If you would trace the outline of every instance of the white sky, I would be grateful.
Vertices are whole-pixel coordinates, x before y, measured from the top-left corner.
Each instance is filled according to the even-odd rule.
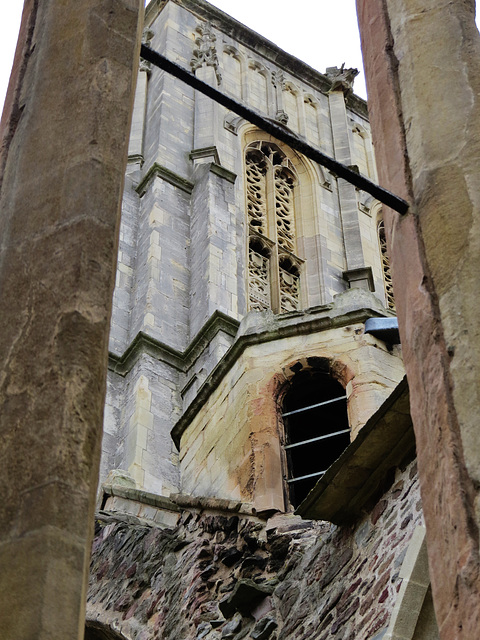
[[[314,68],[322,72],[329,66],[340,66],[344,61],[347,67],[355,67],[361,70],[362,64],[354,0],[210,0],[212,4],[269,39],[283,49],[299,58]],[[15,49],[23,4],[23,0],[1,0],[0,5],[0,105],[3,105]],[[357,94],[366,97],[363,73],[356,78],[354,87]]]

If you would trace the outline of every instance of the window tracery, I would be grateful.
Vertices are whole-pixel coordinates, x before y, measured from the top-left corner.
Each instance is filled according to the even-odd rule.
[[[294,194],[297,182],[296,174],[292,164],[282,150],[275,143],[260,141],[249,144],[246,153],[246,190],[247,212],[249,227],[249,249],[248,270],[249,310],[261,310],[271,309],[278,314],[298,309],[300,302],[300,272],[302,261],[296,256]]]
[[[271,251],[264,243],[260,242],[258,238],[252,237],[249,243],[249,260],[248,264],[249,280],[249,294],[250,310],[263,311],[271,308],[270,258]]]
[[[395,310],[395,303],[393,291],[392,275],[391,274],[390,260],[388,254],[384,223],[382,218],[378,223],[377,228],[377,232],[379,243],[381,261],[383,276],[386,300],[386,306],[393,311]]]

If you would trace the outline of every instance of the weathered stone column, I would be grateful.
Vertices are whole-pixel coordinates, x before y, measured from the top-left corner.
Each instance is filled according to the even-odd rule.
[[[27,640],[83,638],[86,573],[88,569],[99,458],[107,360],[107,344],[116,255],[120,200],[127,154],[128,135],[138,61],[143,5],[142,0],[26,0],[14,66],[1,126],[0,257],[0,306],[3,312],[0,339],[0,469],[2,493],[0,508],[0,614],[2,638]]]
[[[479,525],[480,449],[479,408],[480,404],[480,279],[480,37],[474,22],[475,1],[357,0],[369,96],[369,105],[380,183],[411,202],[411,210],[404,218],[388,210],[385,215],[387,236],[392,263],[394,289],[406,367],[411,393],[411,409],[417,441],[418,463],[426,525],[433,598],[442,640],[474,639],[480,627]]]
[[[128,155],[129,173],[136,170],[140,169],[144,161],[144,134],[148,86],[148,82],[151,71],[152,65],[142,58],[139,62],[133,111],[130,135],[129,140]],[[142,40],[147,46],[151,46],[150,42],[154,33],[150,30],[146,29],[143,35]]]

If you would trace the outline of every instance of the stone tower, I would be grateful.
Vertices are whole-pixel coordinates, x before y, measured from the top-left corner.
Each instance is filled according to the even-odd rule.
[[[397,335],[384,327],[396,322],[381,206],[369,196],[163,71],[140,63],[125,189],[110,343],[110,362],[102,466],[102,489],[92,553],[86,634],[88,640],[122,639],[271,640],[438,639],[432,600],[408,393]],[[366,104],[352,93],[356,70],[333,67],[320,74],[202,0],[156,0],[147,7],[145,43],[216,88],[317,147],[326,154],[376,181]]]
[[[166,497],[175,494],[233,500],[252,505],[257,513],[285,512],[297,507],[311,487],[395,388],[404,375],[398,347],[365,332],[366,319],[395,315],[380,203],[159,69],[140,63],[124,198],[110,343],[110,359],[101,480],[113,469],[126,470],[140,490]],[[322,75],[202,0],[156,0],[147,7],[145,41],[155,50],[193,72],[204,81],[286,127],[326,153],[372,179],[376,178],[366,104],[351,91],[355,70],[333,67]]]

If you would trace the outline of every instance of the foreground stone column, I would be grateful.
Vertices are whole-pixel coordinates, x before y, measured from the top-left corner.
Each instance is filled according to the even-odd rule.
[[[91,539],[99,457],[107,359],[107,344],[116,255],[118,222],[141,30],[142,0],[26,0],[16,57],[0,131],[1,146],[0,221],[0,303],[2,322],[0,334],[0,469],[2,496],[0,503],[0,614],[2,639],[61,639],[83,637],[85,588]]]
[[[411,394],[411,410],[416,434],[419,471],[426,525],[430,568],[435,609],[441,636],[445,640],[477,638],[480,620],[479,526],[480,448],[479,412],[480,400],[480,283],[480,38],[474,22],[474,0],[357,0],[369,96],[369,105],[380,183],[412,203],[410,213],[405,217],[386,211],[386,230],[393,271],[393,280],[406,368]]]

